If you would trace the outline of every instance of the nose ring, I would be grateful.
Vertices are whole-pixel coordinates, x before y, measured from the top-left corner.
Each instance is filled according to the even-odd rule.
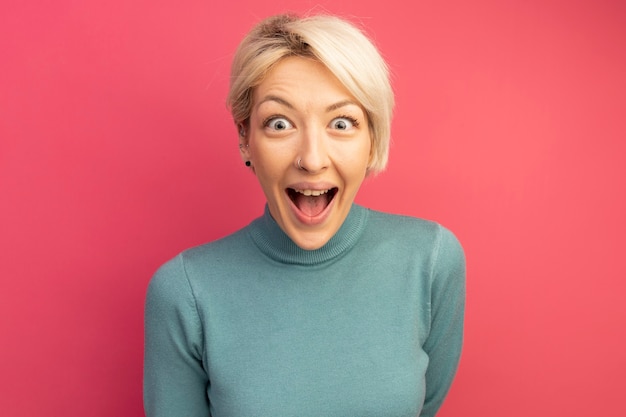
[[[297,162],[298,169],[303,170],[305,169],[301,166],[301,158],[299,158]]]

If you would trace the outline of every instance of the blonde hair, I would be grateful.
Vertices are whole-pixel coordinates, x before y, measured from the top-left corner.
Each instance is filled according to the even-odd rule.
[[[359,102],[367,113],[372,140],[372,158],[368,170],[373,174],[382,171],[387,165],[394,97],[389,78],[389,73],[387,65],[377,49],[364,33],[352,24],[337,17],[325,15],[318,15],[301,18],[294,15],[284,14],[267,18],[255,26],[241,42],[235,54],[231,70],[230,90],[227,101],[236,124],[247,124],[252,106],[252,90],[261,83],[265,75],[278,62],[285,57],[294,56],[313,58],[326,66]]]

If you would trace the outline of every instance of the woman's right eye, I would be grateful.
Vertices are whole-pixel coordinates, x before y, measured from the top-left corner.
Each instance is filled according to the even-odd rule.
[[[277,131],[281,131],[286,130],[292,127],[293,127],[290,121],[283,117],[273,117],[275,118],[271,118],[265,122],[265,126],[273,130]]]

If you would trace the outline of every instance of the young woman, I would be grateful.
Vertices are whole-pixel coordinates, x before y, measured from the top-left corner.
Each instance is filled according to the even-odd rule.
[[[353,203],[364,177],[380,172],[387,163],[393,98],[386,64],[368,38],[352,24],[332,16],[299,17],[284,15],[268,18],[255,27],[240,44],[233,61],[229,102],[239,135],[239,147],[244,164],[255,174],[268,201],[263,215],[238,232],[217,241],[185,251],[161,267],[152,280],[147,294],[144,398],[147,417],[300,416],[435,416],[449,388],[457,368],[462,342],[465,287],[465,263],[462,248],[452,233],[434,222],[372,211]]]

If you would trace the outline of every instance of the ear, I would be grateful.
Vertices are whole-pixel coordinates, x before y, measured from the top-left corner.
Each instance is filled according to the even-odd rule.
[[[240,140],[239,146],[240,156],[244,162],[251,160],[250,159],[250,155],[248,143]]]
[[[237,127],[238,127],[239,141],[239,149],[241,158],[244,163],[250,160],[249,143],[248,132],[246,129],[244,124],[240,123]]]

